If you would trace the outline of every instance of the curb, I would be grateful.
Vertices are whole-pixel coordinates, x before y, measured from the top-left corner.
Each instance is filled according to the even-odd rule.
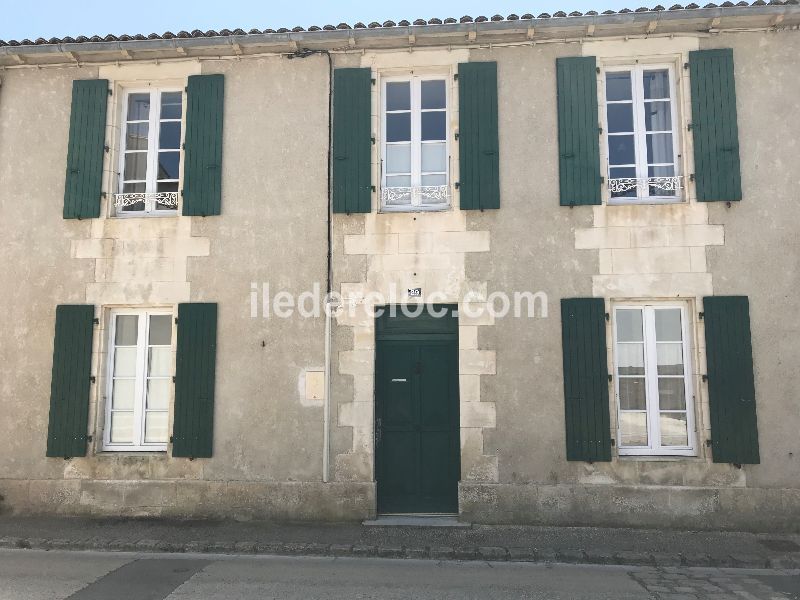
[[[381,546],[350,544],[291,543],[246,541],[238,542],[217,542],[199,540],[177,543],[154,539],[128,540],[101,540],[94,538],[81,540],[3,537],[0,540],[0,549],[18,549],[127,552],[148,553],[184,553],[254,555],[352,557],[474,561],[549,563],[663,567],[699,567],[777,569],[800,569],[800,555],[771,557],[752,555],[736,555],[714,556],[706,554],[679,554],[636,552],[618,552],[614,553],[586,550],[555,550],[520,547],[460,547],[438,546],[429,547]]]

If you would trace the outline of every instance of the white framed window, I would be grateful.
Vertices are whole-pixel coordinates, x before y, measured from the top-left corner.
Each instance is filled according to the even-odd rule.
[[[118,310],[111,313],[108,361],[108,381],[104,436],[104,450],[115,451],[165,451],[168,443],[168,419],[172,385],[172,331],[173,313],[155,310]]]
[[[609,203],[663,203],[680,201],[684,184],[680,171],[680,159],[675,70],[673,65],[636,64],[624,66],[608,66],[602,71],[605,94],[605,133]]]
[[[696,440],[685,305],[619,305],[614,307],[614,353],[615,387],[618,412],[618,446],[620,455],[696,455]]]
[[[160,88],[156,89],[125,89],[123,93],[122,130],[119,172],[119,191],[115,196],[116,215],[120,216],[163,215],[175,214],[178,203],[179,179],[181,156],[183,105],[183,93],[180,89]]]
[[[382,79],[381,122],[381,205],[383,210],[434,210],[448,208],[450,200],[449,119],[448,78],[443,75],[410,75],[401,77],[387,77]]]

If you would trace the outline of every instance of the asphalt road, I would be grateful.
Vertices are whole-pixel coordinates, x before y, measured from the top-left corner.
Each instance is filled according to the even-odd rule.
[[[0,555],[0,600],[197,600],[334,599],[502,599],[593,600],[729,598],[794,599],[800,590],[800,575],[782,571],[742,571],[723,569],[658,569],[642,567],[554,565],[537,564],[341,558],[150,554],[20,550],[1,550]]]

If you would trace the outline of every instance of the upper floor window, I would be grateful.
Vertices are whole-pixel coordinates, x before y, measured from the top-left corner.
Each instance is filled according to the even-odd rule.
[[[180,90],[162,89],[153,89],[144,91],[130,90],[125,93],[123,113],[123,125],[120,159],[120,184],[115,203],[118,215],[167,214],[173,213],[177,210],[181,149],[183,105],[183,95]]]
[[[446,208],[449,204],[450,192],[448,138],[448,103],[447,80],[440,76],[409,76],[385,78],[383,85],[381,118],[382,122],[382,186],[381,197],[383,210],[417,210]]]
[[[172,314],[155,311],[115,311],[111,318],[109,353],[109,386],[106,404],[106,422],[104,436],[104,449],[109,450],[140,450],[165,451],[168,441],[168,416],[172,382]]]
[[[616,306],[614,313],[615,346],[614,351],[616,394],[619,416],[619,454],[694,455],[694,419],[688,362],[688,349],[684,308],[680,306],[634,306]]]
[[[677,121],[674,70],[672,66],[636,65],[605,68],[606,134],[608,165],[607,177],[611,203],[642,202],[673,202],[680,199],[682,184],[679,169],[678,135],[675,128]]]

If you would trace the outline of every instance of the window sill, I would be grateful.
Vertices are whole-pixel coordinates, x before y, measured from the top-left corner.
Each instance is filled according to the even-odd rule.
[[[166,456],[167,450],[167,445],[162,446],[157,446],[141,448],[129,447],[103,447],[96,452],[96,456],[118,456],[122,455],[129,456],[139,456],[143,457],[150,456]]]
[[[155,213],[144,213],[140,214],[132,213],[117,213],[109,217],[111,218],[123,219],[140,218],[163,218],[174,217],[178,216],[178,210],[172,211],[163,211]]]
[[[606,200],[606,204],[609,206],[645,205],[683,204],[689,204],[684,198],[664,197],[654,197],[652,198],[611,198]]]
[[[687,461],[702,462],[706,462],[705,458],[701,457],[696,454],[676,455],[659,455],[625,454],[618,454],[618,458],[623,461],[654,462],[683,462]]]
[[[383,207],[379,208],[378,213],[408,213],[431,212],[445,212],[453,209],[452,205],[449,204],[444,206],[413,206],[391,207]]]

